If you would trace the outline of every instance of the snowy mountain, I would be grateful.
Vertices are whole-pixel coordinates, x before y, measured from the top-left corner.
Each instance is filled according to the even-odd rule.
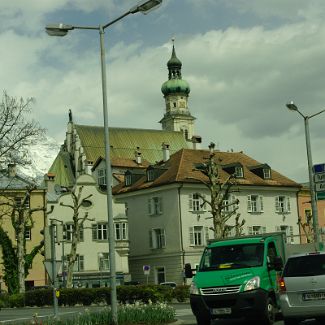
[[[60,145],[52,138],[46,136],[44,140],[34,145],[30,146],[29,151],[29,156],[32,164],[22,167],[18,167],[18,173],[34,179],[39,183],[44,179],[44,174],[47,173],[58,153],[60,149]]]

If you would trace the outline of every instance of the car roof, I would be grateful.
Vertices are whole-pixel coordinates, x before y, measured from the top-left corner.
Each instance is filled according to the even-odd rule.
[[[288,259],[293,258],[307,256],[321,255],[325,255],[325,252],[323,251],[315,251],[313,252],[297,253],[294,254],[288,257]]]

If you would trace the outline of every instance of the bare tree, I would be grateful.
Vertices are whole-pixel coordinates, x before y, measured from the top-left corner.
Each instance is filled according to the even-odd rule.
[[[245,223],[244,219],[240,220],[240,215],[237,211],[239,207],[239,200],[234,198],[233,193],[239,191],[233,187],[236,186],[236,179],[234,175],[229,175],[225,181],[222,181],[219,174],[219,170],[220,166],[216,163],[215,158],[214,145],[212,142],[209,147],[210,149],[210,153],[206,163],[197,166],[196,170],[204,174],[208,179],[207,181],[197,178],[197,179],[209,189],[210,195],[210,200],[206,199],[203,195],[198,194],[202,200],[203,204],[207,204],[210,208],[211,217],[207,217],[212,219],[213,225],[210,229],[214,232],[215,239],[224,238],[228,236],[233,228],[237,236],[242,235],[242,229]],[[235,218],[235,222],[232,226],[227,222],[234,216]]]
[[[0,104],[0,159],[1,165],[7,165],[10,163],[15,163],[18,165],[25,165],[29,163],[28,156],[28,146],[38,140],[44,135],[45,131],[35,120],[27,120],[26,116],[31,113],[31,106],[34,101],[33,97],[25,100],[21,98],[19,99],[10,96],[4,91],[1,103]]]
[[[34,223],[33,214],[38,211],[45,211],[45,207],[38,207],[32,208],[29,203],[32,192],[37,189],[36,185],[33,184],[26,186],[22,197],[20,193],[19,195],[8,188],[6,189],[2,189],[0,193],[1,219],[8,217],[10,220],[15,232],[16,240],[16,248],[13,248],[12,242],[10,239],[11,246],[4,233],[2,236],[3,241],[0,241],[0,245],[2,245],[4,252],[7,249],[14,254],[17,262],[17,268],[11,276],[17,276],[18,292],[22,293],[25,292],[25,279],[28,274],[28,270],[32,264],[33,259],[43,246],[45,242],[41,242],[33,248],[30,253],[26,253],[26,242],[25,233],[27,228],[33,228]],[[5,272],[9,273],[13,271],[12,269],[6,270],[6,263],[5,266]],[[11,290],[16,290],[16,287]]]
[[[298,218],[298,223],[297,223],[302,229],[306,237],[306,239],[307,243],[310,243],[314,242],[314,230],[312,220],[312,214],[310,213],[306,214],[306,218],[304,222],[301,217],[300,215]]]
[[[72,210],[72,226],[71,241],[71,245],[70,252],[67,258],[67,280],[66,285],[68,288],[72,288],[73,272],[73,268],[75,263],[77,259],[77,247],[80,240],[80,233],[83,229],[84,222],[91,219],[88,218],[88,212],[85,212],[81,217],[79,212],[82,205],[84,201],[90,198],[93,195],[91,194],[83,198],[82,197],[83,186],[73,188],[69,193],[72,199],[72,204],[66,204],[62,202],[60,204],[61,206],[69,208]]]

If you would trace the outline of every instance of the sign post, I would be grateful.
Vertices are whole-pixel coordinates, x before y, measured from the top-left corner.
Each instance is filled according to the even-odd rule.
[[[313,166],[314,176],[315,188],[317,200],[325,200],[325,163],[321,164],[318,164]]]
[[[150,272],[150,265],[144,265],[143,267],[144,275],[146,275],[146,281],[148,285],[148,279]]]

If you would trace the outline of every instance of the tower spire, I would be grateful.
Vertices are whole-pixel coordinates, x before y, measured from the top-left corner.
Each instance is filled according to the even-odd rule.
[[[167,63],[168,73],[168,80],[163,83],[161,90],[164,95],[166,108],[166,112],[160,122],[164,130],[177,131],[182,131],[186,139],[189,140],[192,138],[194,130],[194,122],[195,118],[190,114],[188,107],[188,98],[190,91],[190,87],[187,81],[184,80],[181,73],[182,63],[178,58],[176,54],[175,43],[175,39],[172,37],[172,50],[171,57]]]

